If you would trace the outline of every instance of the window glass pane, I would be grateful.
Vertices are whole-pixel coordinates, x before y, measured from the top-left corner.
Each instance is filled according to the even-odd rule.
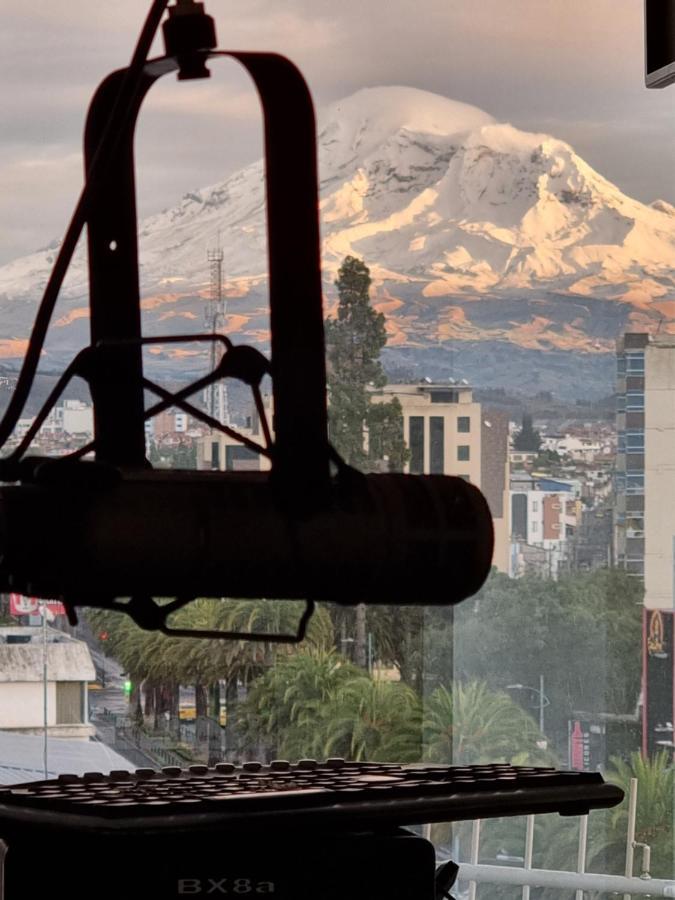
[[[322,511],[266,527],[277,493],[240,544],[255,547],[256,565],[309,566],[338,558],[356,574],[340,604],[318,604],[304,643],[184,641],[144,631],[118,614],[86,611],[75,629],[59,610],[45,628],[47,703],[43,704],[43,617],[30,598],[0,597],[0,782],[43,777],[42,739],[80,742],[69,756],[54,744],[49,773],[82,762],[81,771],[343,756],[365,760],[470,765],[497,762],[598,771],[626,787],[638,778],[634,875],[649,863],[654,895],[675,880],[673,733],[675,466],[675,201],[673,93],[644,90],[642,3],[546,0],[314,4],[237,3],[235,16],[207,2],[224,44],[276,50],[301,64],[316,108],[322,271],[331,444],[350,469],[331,457],[331,500]],[[237,349],[271,358],[265,173],[259,100],[245,78],[214,59],[210,80],[163,79],[150,93],[136,140],[141,316],[145,336],[226,335]],[[0,406],[6,406],[24,357],[35,311],[82,177],[81,127],[87,96],[109,65],[130,56],[142,4],[121,3],[109,28],[102,3],[55,4],[24,0],[5,17],[4,92],[0,92],[0,309]],[[214,498],[229,480],[258,491],[276,454],[250,450],[269,439],[247,385],[232,378],[189,395],[195,410],[165,409],[145,425],[147,460],[154,469],[193,469],[180,485],[212,478]],[[524,848],[529,825],[523,817],[482,822],[477,850],[469,821],[427,828],[441,859],[498,867],[505,882],[459,880],[453,895],[465,900],[571,900],[589,888],[569,881],[565,890],[505,881],[529,865],[574,878],[579,864],[579,820],[536,815],[532,861]],[[423,526],[428,509],[443,510],[431,488],[446,468],[483,492],[494,522],[492,570],[481,590],[454,609],[444,604],[453,585],[428,582],[409,608],[359,604],[361,588],[402,559],[421,562],[421,583],[453,541],[468,540],[463,519],[434,537]],[[31,397],[2,456],[13,452],[64,369],[89,339],[89,294],[83,250],[64,285]],[[174,613],[177,623],[292,633],[304,604],[263,598],[220,600],[230,587],[224,571],[222,588]],[[49,414],[30,451],[37,457],[83,453],[94,438],[91,395],[78,379]],[[173,391],[201,381],[221,360],[210,341],[147,346],[143,370],[149,381]],[[625,871],[627,806],[588,817],[587,871],[617,877]],[[199,496],[186,507],[184,551],[195,577],[217,562],[201,556],[202,541],[243,512],[224,503],[201,523]],[[155,521],[142,564],[162,570],[161,524]],[[374,519],[387,539],[375,563],[363,550]],[[299,349],[306,335],[292,284],[286,299]],[[85,570],[87,549],[73,540],[63,569]],[[36,741],[27,775],[16,756],[17,739]],[[354,518],[350,534],[331,530],[339,504]],[[165,472],[139,470],[123,477],[164,486]],[[315,376],[302,372],[295,402],[300,413]],[[389,475],[404,472],[412,500],[402,502]],[[302,250],[289,223],[298,286],[303,273]],[[273,444],[275,415],[267,376],[262,385]],[[214,418],[246,437],[247,447],[215,427]],[[136,529],[114,557],[122,572]],[[346,542],[361,536],[353,560],[340,555]],[[297,431],[299,465],[311,463]],[[264,834],[255,849],[262,861],[268,852]],[[462,548],[456,571],[472,564]],[[447,490],[471,495],[453,478]],[[637,890],[612,884],[614,897]],[[305,500],[303,477],[293,488]]]
[[[626,475],[626,494],[642,494],[644,491],[644,473],[636,473],[628,472]]]
[[[431,403],[454,403],[458,402],[458,395],[457,391],[447,390],[436,390],[431,392]]]
[[[78,724],[83,722],[83,698],[84,684],[80,682],[56,682],[56,724]]]
[[[625,358],[626,360],[626,372],[629,374],[644,374],[645,369],[644,352],[638,353],[627,353]]]
[[[644,391],[629,391],[626,393],[625,404],[626,410],[644,410]]]
[[[444,474],[444,455],[445,451],[444,442],[444,433],[445,421],[443,417],[431,416],[430,421],[430,474]]]
[[[424,417],[416,416],[411,416],[409,422],[410,470],[411,474],[421,474],[424,470],[424,425],[425,421]]]
[[[244,471],[249,470],[256,471],[260,469],[260,457],[256,452],[246,447],[236,445],[226,447],[226,469],[229,471]]]
[[[625,437],[625,447],[628,452],[640,451],[644,451],[644,431],[639,432],[628,432]]]

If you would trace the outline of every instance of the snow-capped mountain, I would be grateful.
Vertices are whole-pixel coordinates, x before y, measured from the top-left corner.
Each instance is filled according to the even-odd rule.
[[[675,329],[675,208],[660,200],[648,206],[628,197],[579,158],[568,144],[544,134],[525,133],[471,106],[409,87],[381,87],[362,90],[326,109],[320,119],[318,140],[324,268],[328,305],[336,269],[347,254],[362,257],[372,270],[375,304],[387,313],[391,347],[438,346],[444,342],[507,342],[517,348],[608,354],[615,336],[627,326],[648,327],[654,318]],[[218,184],[188,193],[174,206],[140,223],[141,273],[145,326],[149,332],[200,330],[209,277],[206,255],[220,234],[230,315],[227,327],[241,339],[264,342],[267,336],[263,165],[257,162]],[[55,251],[49,247],[0,268],[0,334],[6,355],[14,355],[12,339],[25,338]],[[81,256],[74,263],[63,294],[65,311],[56,322],[57,346],[74,346],[86,339],[86,270]]]

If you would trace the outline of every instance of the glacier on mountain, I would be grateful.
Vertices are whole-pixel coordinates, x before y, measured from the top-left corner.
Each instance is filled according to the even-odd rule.
[[[373,273],[375,303],[387,312],[391,343],[423,347],[428,342],[498,340],[533,348],[608,352],[616,333],[626,327],[647,327],[656,319],[675,331],[675,209],[663,200],[646,205],[627,196],[583,161],[568,144],[549,135],[523,132],[472,106],[409,87],[365,88],[325,109],[319,120],[318,147],[323,259],[327,301],[330,306],[334,273],[347,253],[363,258]],[[140,222],[139,230],[144,326],[148,332],[200,330],[209,277],[206,253],[220,233],[231,316],[227,326],[245,339],[264,343],[267,333],[265,288],[266,252],[263,164],[258,161],[219,183],[189,192],[175,205]],[[53,245],[0,268],[0,338],[25,337],[54,257]],[[82,252],[73,263],[63,293],[65,312],[57,321],[65,347],[69,332],[81,342],[86,324],[86,266]]]

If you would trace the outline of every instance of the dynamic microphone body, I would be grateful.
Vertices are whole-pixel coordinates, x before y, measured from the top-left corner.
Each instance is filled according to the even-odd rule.
[[[311,503],[301,512],[286,507],[269,473],[226,473],[111,470],[113,476],[99,484],[97,464],[78,463],[78,479],[41,477],[39,468],[34,482],[0,488],[0,588],[40,597],[62,597],[75,604],[90,605],[132,595],[162,596],[306,599],[344,603],[456,604],[479,589],[490,570],[493,546],[492,520],[487,502],[477,488],[458,477],[355,473],[331,480],[329,498],[312,509]],[[60,472],[57,461],[44,467],[46,473]],[[81,477],[91,464],[92,479]]]

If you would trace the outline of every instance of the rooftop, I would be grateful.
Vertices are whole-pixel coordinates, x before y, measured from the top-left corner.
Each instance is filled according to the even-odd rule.
[[[0,684],[11,682],[41,682],[43,678],[43,648],[42,627],[8,627],[0,628]],[[95,677],[95,668],[87,645],[63,632],[48,628],[46,632],[47,642],[47,668],[49,681],[92,681]]]
[[[50,738],[48,744],[48,777],[53,778],[64,772],[80,775],[90,771],[99,771],[105,773],[115,769],[120,770],[133,769],[133,764],[101,742]],[[0,785],[18,784],[44,778],[43,756],[44,740],[42,735],[24,735],[0,730]]]

